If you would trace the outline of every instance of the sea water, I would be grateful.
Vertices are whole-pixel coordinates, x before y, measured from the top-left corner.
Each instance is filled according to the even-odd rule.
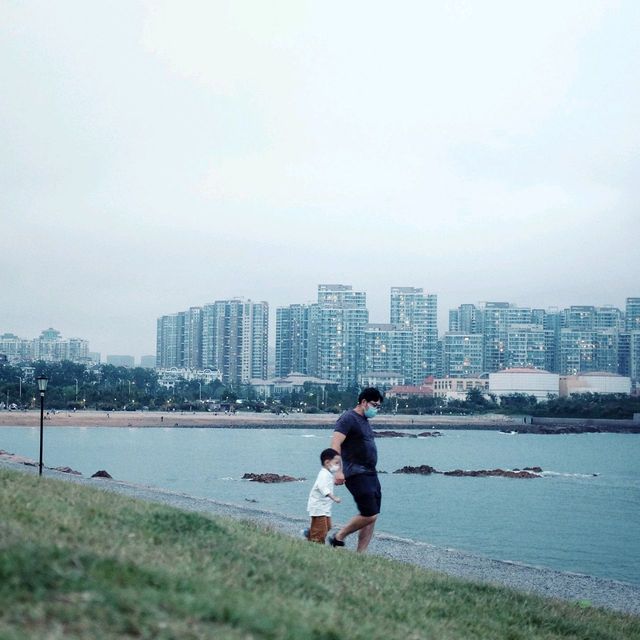
[[[522,562],[640,584],[640,436],[627,434],[511,435],[498,432],[444,430],[441,437],[387,438],[377,439],[384,505],[376,529],[394,535],[510,561]],[[112,428],[57,427],[45,430],[45,465],[71,467],[87,475],[104,468],[116,479],[151,485],[224,502],[264,509],[306,520],[306,498],[319,468],[319,452],[330,444],[331,430],[305,429]],[[542,467],[544,476],[538,479],[481,478],[393,474],[397,468],[427,464],[439,470]],[[0,449],[36,459],[39,451],[39,428],[5,427],[0,430]],[[306,479],[299,482],[266,485],[241,479],[247,472],[285,474]],[[353,501],[344,486],[336,488],[344,502],[333,507],[334,522],[344,522],[355,513]]]

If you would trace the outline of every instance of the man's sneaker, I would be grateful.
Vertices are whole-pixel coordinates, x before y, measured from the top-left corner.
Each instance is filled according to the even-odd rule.
[[[330,536],[328,540],[329,544],[333,547],[344,547],[345,545],[344,541],[343,541],[336,539],[335,535],[331,536]]]

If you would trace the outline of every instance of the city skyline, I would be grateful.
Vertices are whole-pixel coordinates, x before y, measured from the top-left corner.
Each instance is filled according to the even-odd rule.
[[[508,302],[488,302],[482,305],[464,304],[450,310],[448,331],[439,336],[436,325],[437,295],[412,287],[393,287],[390,291],[390,317],[387,323],[372,322],[366,304],[366,292],[354,291],[350,284],[319,284],[317,302],[310,304],[296,304],[276,309],[275,376],[280,377],[295,373],[331,381],[343,389],[375,379],[385,386],[399,383],[417,385],[434,376],[471,376],[503,370],[534,369],[569,375],[598,372],[628,375],[633,382],[638,380],[640,369],[640,297],[627,297],[624,309],[586,305],[553,310],[518,306]],[[158,318],[157,366],[219,370],[223,384],[242,385],[266,378],[268,330],[266,314],[268,302],[220,301]],[[257,308],[261,308],[256,325],[254,314]]]
[[[168,312],[235,296],[268,301],[272,309],[314,299],[312,282],[347,282],[366,295],[372,321],[389,318],[388,290],[394,286],[414,286],[439,295],[439,332],[447,327],[446,311],[468,301],[495,300],[543,308],[590,304],[623,308],[625,297],[637,295],[640,155],[640,87],[636,81],[640,44],[640,10],[633,0],[575,0],[529,3],[410,0],[394,8],[362,2],[223,2],[151,3],[141,0],[103,4],[72,1],[64,3],[3,3],[0,9],[0,69],[3,79],[0,125],[1,272],[4,286],[0,312],[0,330],[33,337],[48,327],[87,339],[96,352],[139,356],[154,353],[155,319]]]
[[[599,304],[590,300],[583,304],[573,304],[564,306],[550,305],[537,305],[517,302],[513,300],[502,300],[487,298],[481,301],[463,301],[449,308],[444,308],[440,302],[442,296],[437,292],[425,291],[425,294],[435,294],[438,299],[438,338],[440,339],[450,330],[451,312],[465,305],[481,305],[495,303],[507,303],[517,309],[527,308],[548,310],[560,310],[583,306],[601,308],[614,308],[624,313],[627,300],[640,298],[640,296],[629,295],[625,297],[622,305]],[[91,352],[98,352],[104,362],[108,356],[125,355],[134,357],[137,363],[143,357],[152,355],[156,352],[157,332],[157,321],[159,317],[180,313],[181,310],[165,311],[150,322],[152,326],[150,343],[152,343],[148,350],[131,351],[101,350],[95,347],[92,338],[85,335],[74,334],[63,327],[48,327],[42,326],[31,334],[0,326],[0,335],[7,334],[13,334],[20,338],[30,340],[53,329],[67,340],[72,339],[86,340],[89,344]],[[296,301],[277,307],[267,300],[252,300],[237,295],[231,296],[228,300],[244,300],[248,302],[267,302],[269,317],[268,319],[269,333],[268,345],[270,350],[275,348],[275,340],[277,320],[277,310],[296,305],[311,305],[315,303],[314,299],[310,297],[303,301]],[[390,293],[392,289],[398,287],[391,287],[387,293],[387,307],[386,314],[381,317],[374,316],[370,311],[369,302],[369,293],[365,291],[367,308],[369,312],[369,324],[388,324],[391,320],[391,312]],[[186,308],[198,308],[215,304],[215,300],[205,303],[196,303],[188,304]]]

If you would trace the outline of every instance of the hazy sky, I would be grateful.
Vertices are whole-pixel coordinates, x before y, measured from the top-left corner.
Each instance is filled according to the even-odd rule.
[[[525,306],[623,305],[627,296],[640,296],[640,5],[639,1],[372,1],[136,2],[0,0],[0,329],[29,339],[51,325],[67,337],[84,337],[101,354],[154,354],[156,317],[239,295],[271,303],[273,324],[276,306],[315,300],[317,283],[345,283],[367,292],[371,321],[388,321],[390,286],[418,286],[439,295],[440,331],[446,330],[447,309],[466,302],[502,300]]]

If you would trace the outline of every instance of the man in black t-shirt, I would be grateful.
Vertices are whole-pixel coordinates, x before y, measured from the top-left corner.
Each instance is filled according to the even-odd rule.
[[[378,389],[370,387],[365,389],[360,393],[357,406],[353,409],[344,413],[337,421],[330,446],[342,456],[342,470],[335,473],[335,484],[344,483],[354,498],[359,512],[339,531],[328,540],[332,546],[344,546],[344,539],[353,532],[358,532],[357,552],[365,552],[373,535],[376,520],[380,511],[381,501],[381,489],[376,469],[377,459],[377,451],[373,431],[369,422],[377,413],[383,400],[383,396]]]

